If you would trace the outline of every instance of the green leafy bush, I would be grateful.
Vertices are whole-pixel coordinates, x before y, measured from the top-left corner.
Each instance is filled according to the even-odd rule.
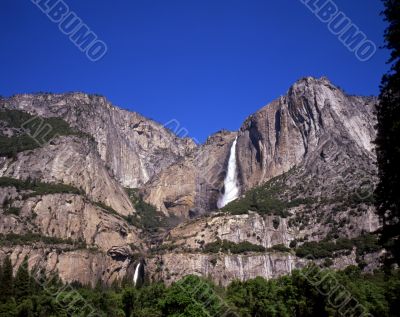
[[[239,242],[241,243],[236,243],[226,240],[219,240],[221,239],[217,240],[217,241],[205,244],[203,248],[204,252],[212,253],[225,252],[225,253],[229,251],[234,254],[238,254],[248,252],[265,252],[266,249],[262,246],[253,244],[247,241]]]
[[[277,244],[279,245],[275,245],[270,248],[268,248],[268,251],[272,251],[285,252],[290,252],[290,248],[289,248],[282,244]]]
[[[166,217],[162,212],[158,211],[156,207],[144,201],[140,195],[137,189],[125,188],[126,191],[137,213],[130,215],[126,218],[128,222],[132,225],[143,228],[148,232],[153,233],[157,232],[161,228],[168,228],[177,223],[177,219],[174,217]]]
[[[8,206],[4,208],[4,214],[9,215],[14,215],[19,216],[20,212],[20,208],[11,206]]]
[[[73,130],[64,120],[55,117],[49,118],[36,117],[26,112],[18,110],[0,110],[0,121],[5,122],[6,126],[20,132],[10,137],[0,134],[0,156],[15,156],[18,152],[35,149],[45,144],[57,136],[66,135],[73,135],[82,136],[83,133]]]
[[[307,205],[314,203],[314,199],[310,198],[297,198],[290,201],[282,200],[279,196],[286,188],[285,181],[287,174],[283,174],[272,179],[262,185],[249,190],[244,195],[244,196],[231,202],[222,208],[222,210],[233,214],[243,214],[249,211],[254,211],[260,214],[270,214],[285,217],[289,216],[288,209],[304,204]]]
[[[73,245],[82,244],[82,242],[75,242],[71,239],[65,239],[54,237],[45,236],[38,234],[33,233],[19,234],[10,233],[8,234],[0,234],[0,245],[5,246],[22,245],[40,242],[47,244],[66,244]]]
[[[353,239],[341,238],[334,241],[330,241],[324,240],[318,242],[314,241],[304,243],[296,249],[296,255],[299,257],[305,257],[310,256],[316,258],[320,258],[333,257],[335,252],[345,250],[351,250],[356,246],[356,251],[358,255],[361,255],[379,250],[378,237],[372,234],[365,234],[361,236]]]
[[[26,196],[31,196],[40,195],[60,193],[79,194],[83,194],[81,190],[69,185],[58,183],[45,183],[30,179],[22,180],[6,177],[0,177],[0,187],[14,187],[18,190],[29,190],[33,192]]]

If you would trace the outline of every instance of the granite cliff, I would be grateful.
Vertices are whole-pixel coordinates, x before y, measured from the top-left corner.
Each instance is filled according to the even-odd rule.
[[[136,262],[145,260],[147,277],[171,282],[186,274],[192,273],[210,276],[224,286],[234,278],[246,279],[256,276],[272,277],[287,273],[307,262],[304,256],[307,252],[315,256],[315,261],[337,268],[359,263],[367,271],[379,265],[379,257],[383,251],[377,248],[373,232],[380,227],[371,196],[376,180],[375,155],[372,141],[375,135],[374,97],[348,96],[325,78],[306,77],[290,87],[287,93],[248,117],[236,133],[223,130],[211,135],[203,145],[196,145],[190,138],[180,138],[166,127],[135,113],[116,108],[103,97],[81,93],[18,95],[0,100],[0,139],[2,148],[0,162],[0,258],[10,254],[16,268],[28,254],[30,267],[42,267],[49,273],[58,273],[63,280],[95,284],[99,279],[107,283],[132,276]],[[224,183],[231,147],[236,138],[237,184],[240,190],[239,198],[218,210],[217,201],[225,192]],[[52,139],[36,131],[44,126],[54,130]],[[33,143],[38,134],[44,142]],[[25,122],[39,121],[39,127]]]

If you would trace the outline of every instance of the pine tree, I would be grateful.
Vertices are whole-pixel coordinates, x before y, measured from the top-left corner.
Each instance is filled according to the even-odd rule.
[[[391,66],[390,70],[382,79],[379,100],[379,104],[377,107],[377,137],[376,141],[379,176],[379,183],[375,193],[377,209],[383,223],[382,237],[382,241],[387,248],[391,251],[388,260],[388,264],[395,263],[400,261],[400,242],[399,238],[400,230],[400,170],[399,166],[400,160],[400,0],[384,0],[385,9],[383,13],[388,24],[385,34],[386,47],[391,51],[391,56],[388,62]]]
[[[19,300],[23,299],[27,297],[32,294],[32,290],[31,279],[29,272],[28,263],[28,257],[25,257],[24,260],[19,267],[16,274],[14,281],[14,291],[16,299]]]
[[[12,263],[8,255],[3,261],[1,278],[0,283],[0,299],[4,300],[9,298],[13,296],[13,270]]]

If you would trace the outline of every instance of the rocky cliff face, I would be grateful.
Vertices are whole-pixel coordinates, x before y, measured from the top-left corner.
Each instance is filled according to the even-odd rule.
[[[151,279],[155,281],[162,280],[169,284],[180,279],[186,275],[193,274],[207,277],[212,279],[217,285],[226,286],[233,280],[240,280],[242,281],[261,276],[268,279],[277,277],[288,274],[293,270],[302,268],[310,261],[298,258],[288,253],[276,252],[267,252],[262,254],[230,255],[219,254],[215,255],[196,253],[178,253],[168,253],[149,259],[147,267]],[[334,259],[333,266],[337,269],[343,269],[350,265],[357,265],[356,256],[354,252],[349,255]],[[377,267],[376,259],[382,254],[375,253],[365,257],[369,264],[366,269],[371,271]],[[314,261],[320,264],[322,261]]]
[[[0,260],[7,255],[9,255],[15,267],[19,266],[27,255],[30,270],[44,271],[49,275],[57,274],[64,282],[78,281],[83,284],[95,286],[99,280],[109,285],[115,281],[119,281],[128,276],[132,279],[134,267],[134,261],[129,257],[122,254],[113,258],[107,254],[80,249],[73,249],[60,245],[53,246],[45,245],[35,245],[34,247],[26,245],[21,245],[12,247],[3,247],[0,251]]]
[[[300,185],[310,185],[307,190],[302,190],[306,195],[315,196],[323,192],[327,196],[337,191],[338,186],[344,191],[360,188],[364,180],[372,183],[376,180],[375,155],[373,148],[375,118],[373,112],[376,99],[372,98],[356,97],[347,95],[324,78],[318,79],[309,77],[300,80],[289,89],[287,95],[272,102],[245,120],[238,134],[237,149],[237,158],[240,187],[242,193],[249,189],[262,184],[274,177],[290,171],[292,175],[287,185],[293,187]],[[237,134],[229,133],[224,136],[218,134],[210,138],[205,145],[198,149],[196,158],[188,157],[172,165],[154,178],[146,188],[146,199],[166,212],[171,201],[178,200],[183,195],[174,185],[175,175],[179,175],[179,184],[183,184],[184,197],[190,197],[190,203],[179,204],[178,213],[187,216],[192,209],[211,210],[216,209],[216,196],[223,191],[223,182],[229,157],[229,150],[234,138]],[[213,191],[214,195],[199,195],[199,187],[201,192]],[[286,194],[293,194],[293,189]],[[204,176],[199,179],[196,175]]]
[[[236,135],[236,133],[225,131],[221,131],[208,138],[204,145],[199,147],[189,155],[173,164],[161,172],[149,181],[145,186],[143,190],[145,199],[167,214],[173,214],[185,218],[194,217],[217,208],[217,201],[222,189],[222,185],[225,174],[225,170],[228,158],[227,154]]]
[[[112,214],[94,204],[80,195],[66,194],[57,194],[34,196],[23,200],[20,193],[12,192],[12,187],[8,188],[2,188],[1,192],[3,201],[6,199],[13,200],[12,206],[19,209],[18,215],[12,214],[7,214],[3,216],[0,225],[0,232],[4,234],[15,234],[24,235],[30,233],[37,234],[41,236],[57,238],[65,240],[69,240],[76,244],[82,243],[84,244],[106,252],[115,247],[131,245],[138,249],[143,248],[142,240],[138,237],[138,231],[136,227],[131,226],[116,214]]]
[[[200,249],[203,245],[218,240],[228,240],[235,243],[247,241],[254,244],[261,245],[267,248],[280,244],[288,246],[290,242],[296,237],[295,232],[288,228],[287,219],[274,216],[267,216],[263,217],[256,213],[250,212],[251,213],[240,215],[216,214],[211,217],[205,217],[181,224],[169,232],[169,236],[165,239],[164,243],[174,245],[174,250]],[[274,226],[274,219],[278,219],[279,223]]]
[[[100,202],[112,208],[120,214],[126,216],[134,212],[134,208],[131,203],[127,195],[119,183],[110,175],[99,156],[93,143],[89,140],[85,138],[71,137],[60,137],[41,147],[31,151],[25,151],[17,154],[17,158],[2,158],[0,173],[0,177],[7,177],[24,180],[29,178],[34,179],[48,183],[61,183],[71,185],[83,191],[93,201]]]
[[[375,118],[373,112],[375,99],[347,95],[324,78],[318,79],[308,77],[298,81],[282,96],[247,118],[238,132],[221,131],[209,137],[205,144],[198,146],[191,140],[179,138],[166,128],[135,113],[116,108],[102,97],[77,93],[54,95],[50,94],[20,95],[0,100],[0,112],[16,109],[46,118],[61,117],[79,134],[59,136],[40,146],[0,158],[0,258],[10,254],[16,267],[26,254],[30,257],[30,266],[44,268],[49,274],[57,272],[63,280],[95,284],[98,279],[108,283],[126,277],[130,278],[139,257],[147,259],[146,273],[153,279],[161,279],[170,282],[191,273],[209,276],[224,286],[234,278],[245,279],[257,276],[273,277],[287,273],[307,262],[296,255],[296,247],[312,242],[350,240],[377,229],[379,224],[370,195],[376,181],[375,156],[373,146]],[[137,188],[145,201],[155,206],[162,214],[179,218],[182,223],[169,231],[159,231],[154,245],[153,233],[149,234],[140,222],[146,221],[146,209],[138,210],[124,187]],[[377,266],[380,253],[372,248],[364,248],[358,240],[356,247],[334,252],[330,265],[338,269],[350,264],[362,263],[368,270]],[[224,191],[223,185],[231,146],[237,137],[236,158],[241,196],[218,213],[217,201]],[[205,246],[228,241],[231,247],[240,246],[241,251],[234,254],[230,248],[212,253]],[[22,132],[19,128],[10,128],[6,122],[0,122],[0,137],[7,138]]]
[[[245,279],[256,276],[275,277],[305,263],[302,259],[293,255],[294,246],[300,246],[304,243],[324,241],[334,241],[339,238],[352,239],[378,229],[380,225],[372,203],[372,193],[376,180],[375,155],[373,147],[375,117],[373,111],[377,99],[349,96],[325,79],[304,78],[293,85],[286,95],[274,101],[246,119],[238,133],[237,156],[239,179],[242,195],[238,202],[224,208],[229,214],[216,214],[184,223],[172,230],[163,243],[163,250],[171,250],[160,256],[158,267],[163,262],[163,267],[158,269],[167,280],[174,280],[182,276],[181,271],[210,276],[223,285],[233,278]],[[222,253],[214,254],[204,253],[205,245],[225,240],[238,244],[247,242],[270,249],[266,254],[237,255]],[[360,255],[353,250],[333,256],[331,265],[337,269],[364,261],[367,269],[376,267],[380,254]],[[223,163],[222,176],[213,184],[222,192],[230,146],[225,146],[218,160]],[[168,173],[171,180],[173,174],[191,175],[190,171],[199,170],[198,166],[192,165],[188,166],[176,164],[171,166],[175,173]],[[147,200],[152,201],[152,192],[156,187],[160,198],[163,191],[155,179],[152,188],[148,188]],[[291,247],[292,251],[279,253],[280,246]],[[230,136],[228,144],[232,144],[234,136]],[[209,205],[209,210],[217,209],[215,205]],[[187,210],[194,206],[181,206]],[[196,184],[192,181],[192,191]],[[233,212],[241,215],[229,215]]]
[[[103,97],[99,96],[80,93],[72,93],[68,94],[58,94],[18,95],[11,98],[1,100],[0,108],[17,109],[44,117],[59,117],[65,120],[72,126],[92,136],[97,144],[97,150],[101,158],[113,173],[114,177],[125,187],[137,188],[144,184],[153,176],[196,147],[195,143],[190,139],[181,139],[163,126],[136,113],[123,110],[114,106]]]
[[[330,160],[324,164],[332,164],[336,155],[345,153],[350,160],[368,164],[374,161],[375,156],[372,143],[375,133],[374,126],[376,121],[373,112],[376,101],[374,98],[366,98],[349,96],[333,85],[326,78],[318,79],[308,77],[297,82],[289,89],[287,95],[277,99],[249,117],[240,129],[238,141],[238,159],[243,190],[249,189],[289,170],[295,166],[304,165],[311,169],[315,160],[322,156]]]

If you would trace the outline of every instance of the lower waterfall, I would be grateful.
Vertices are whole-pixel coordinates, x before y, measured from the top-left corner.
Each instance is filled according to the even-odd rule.
[[[134,274],[133,281],[135,286],[136,286],[139,278],[139,272],[141,264],[141,263],[140,261],[136,267]]]
[[[239,196],[239,190],[237,176],[238,176],[236,160],[236,149],[237,137],[236,137],[231,147],[230,152],[226,177],[225,176],[224,183],[224,192],[219,198],[217,203],[217,207],[220,208],[224,207],[225,205],[234,200]]]

